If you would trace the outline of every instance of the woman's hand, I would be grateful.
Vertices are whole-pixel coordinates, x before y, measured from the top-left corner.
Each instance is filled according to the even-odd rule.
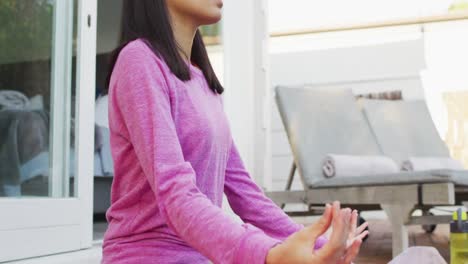
[[[340,202],[334,202],[333,206],[327,205],[324,213],[319,221],[313,225],[305,228],[289,237],[285,242],[274,247],[268,252],[266,264],[289,263],[334,264],[349,264],[358,254],[362,240],[361,235],[353,235],[351,240],[351,232],[356,233],[356,224],[354,224],[354,231],[350,225],[353,221],[354,213],[349,209],[340,209]],[[331,225],[333,229],[330,239],[322,249],[315,251],[313,249],[316,239],[327,231]]]
[[[349,248],[353,244],[356,239],[360,239],[362,240],[368,235],[368,231],[364,230],[368,227],[368,222],[366,222],[357,227],[358,215],[358,211],[353,209],[351,217],[350,230],[350,231],[347,243],[347,247]]]

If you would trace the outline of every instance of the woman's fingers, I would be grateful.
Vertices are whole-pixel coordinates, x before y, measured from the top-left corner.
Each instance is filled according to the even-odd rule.
[[[346,251],[346,253],[341,263],[339,264],[350,264],[355,259],[359,252],[361,244],[362,244],[362,239],[355,239],[353,243],[350,248]]]
[[[341,209],[342,214],[342,218],[343,230],[345,232],[346,236],[343,237],[345,241],[346,241],[349,236],[350,232],[351,232],[352,228],[350,224],[352,220],[352,213],[351,209],[347,208],[343,209]]]
[[[362,233],[368,226],[369,225],[368,222],[364,222],[366,223],[361,224],[357,229],[355,233],[355,235],[358,235]]]
[[[354,231],[355,231],[357,227],[358,211],[356,210],[354,210],[352,211],[351,222],[353,230]]]
[[[313,244],[311,245],[315,244],[316,239],[327,231],[331,224],[333,216],[332,209],[332,208],[328,203],[325,207],[325,209],[324,213],[320,219],[314,224],[305,228],[304,227],[303,233],[301,230],[300,235],[304,240],[309,240]]]
[[[347,248],[349,248],[353,243],[356,237],[357,237],[364,232],[368,225],[368,223],[366,222],[362,224],[358,227],[355,226],[357,226],[357,222],[358,212],[355,210],[354,210],[351,217],[352,217],[351,222],[351,229],[347,243]],[[364,239],[365,236],[361,238]]]
[[[354,212],[350,209],[340,209],[340,202],[334,202],[332,206],[326,205],[324,213],[318,222],[292,235],[281,244],[272,248],[267,257],[273,264],[275,258],[281,259],[282,263],[348,263],[354,259],[358,253],[363,238],[367,235],[367,230],[355,236],[351,242],[350,247],[347,247],[347,241],[350,233],[356,234],[361,229],[356,227],[356,216],[357,212]],[[313,246],[317,238],[324,234],[330,227],[331,225],[333,230],[329,241],[320,250],[314,251]]]
[[[322,258],[327,260],[330,264],[336,262],[342,258],[345,252],[346,248],[346,243],[349,233],[349,226],[351,215],[351,209],[340,209],[340,205],[338,201],[333,204],[333,215],[332,226],[333,230],[330,239],[326,245],[322,249],[317,252]]]
[[[364,238],[368,235],[368,231],[365,230],[369,223],[365,223],[357,227],[358,215],[358,211],[349,209],[350,208],[342,209],[341,210],[339,202],[334,202],[332,208],[327,207],[326,212],[330,211],[331,220],[331,224],[333,229],[330,239],[324,247],[316,253],[318,255],[328,263],[339,263],[348,264],[352,262],[359,252],[360,247]],[[320,231],[320,235],[325,232],[326,228],[316,228],[314,238],[317,237],[318,231]],[[330,221],[328,221],[328,225],[319,225],[329,227]],[[322,219],[328,219],[325,217],[325,213]]]
[[[347,247],[348,251],[349,249],[357,239],[358,240],[364,241],[364,239],[367,235],[368,237],[369,232],[367,231],[365,231],[363,232],[352,239],[348,240],[347,245]]]
[[[368,237],[369,232],[367,231],[365,231],[363,232],[356,237],[355,239],[365,240],[364,239],[367,235]]]
[[[350,228],[349,239],[353,239],[354,238],[356,233],[357,223],[358,214],[357,210],[353,210],[352,212],[350,224]]]
[[[345,220],[344,212],[340,207],[340,203],[338,202],[334,202],[333,205],[333,216],[332,225],[333,231],[330,238],[330,242],[332,240],[336,242],[340,241],[341,235],[343,234],[345,227],[344,218]]]

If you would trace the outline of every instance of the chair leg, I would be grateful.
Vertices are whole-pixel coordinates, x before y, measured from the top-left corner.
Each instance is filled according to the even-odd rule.
[[[394,258],[400,254],[409,247],[409,240],[407,227],[405,225],[406,221],[410,218],[411,214],[414,209],[414,205],[408,204],[382,204],[381,206],[387,215],[391,223],[392,227],[392,253]]]
[[[293,161],[288,178],[287,185],[286,183],[285,191],[287,191],[291,190],[291,188],[295,173],[297,166],[296,168],[296,163]],[[282,208],[280,209],[284,209],[284,208],[286,204],[282,203],[280,207]]]

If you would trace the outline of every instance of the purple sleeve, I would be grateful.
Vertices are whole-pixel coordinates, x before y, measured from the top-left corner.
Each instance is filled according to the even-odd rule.
[[[269,199],[252,179],[246,170],[238,151],[233,142],[231,149],[226,170],[226,177],[224,189],[230,205],[233,210],[244,222],[249,223],[263,230],[268,235],[276,239],[284,241],[288,237],[294,233],[302,229],[302,225],[294,223],[278,206]],[[326,241],[326,237],[321,237],[316,241],[315,249],[321,248]]]
[[[114,72],[117,76],[112,89],[114,94],[112,103],[117,104],[129,133],[130,139],[145,175],[156,197],[160,211],[169,227],[175,231],[177,235],[198,251],[216,263],[258,263],[264,264],[267,252],[272,247],[280,242],[266,235],[259,229],[249,224],[238,224],[211,202],[196,186],[195,173],[190,163],[185,161],[172,117],[169,93],[163,68],[155,58],[148,55],[142,47],[133,46],[122,51],[120,55]]]

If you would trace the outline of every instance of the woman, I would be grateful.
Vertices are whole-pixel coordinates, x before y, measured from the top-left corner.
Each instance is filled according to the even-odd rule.
[[[109,226],[104,238],[103,263],[207,263],[219,263],[350,263],[356,256],[365,233],[362,228],[355,230],[357,212],[340,208],[339,202],[328,205],[320,221],[308,228],[296,224],[265,196],[246,171],[232,138],[222,104],[223,89],[210,64],[198,27],[218,22],[221,18],[222,0],[125,0],[123,9],[122,46],[115,51],[109,82],[109,116],[112,152],[115,165],[115,175],[112,187],[112,204],[107,213]],[[246,224],[239,224],[223,213],[221,205],[223,192],[227,195],[230,205]],[[331,225],[333,232],[328,242],[321,236]]]

